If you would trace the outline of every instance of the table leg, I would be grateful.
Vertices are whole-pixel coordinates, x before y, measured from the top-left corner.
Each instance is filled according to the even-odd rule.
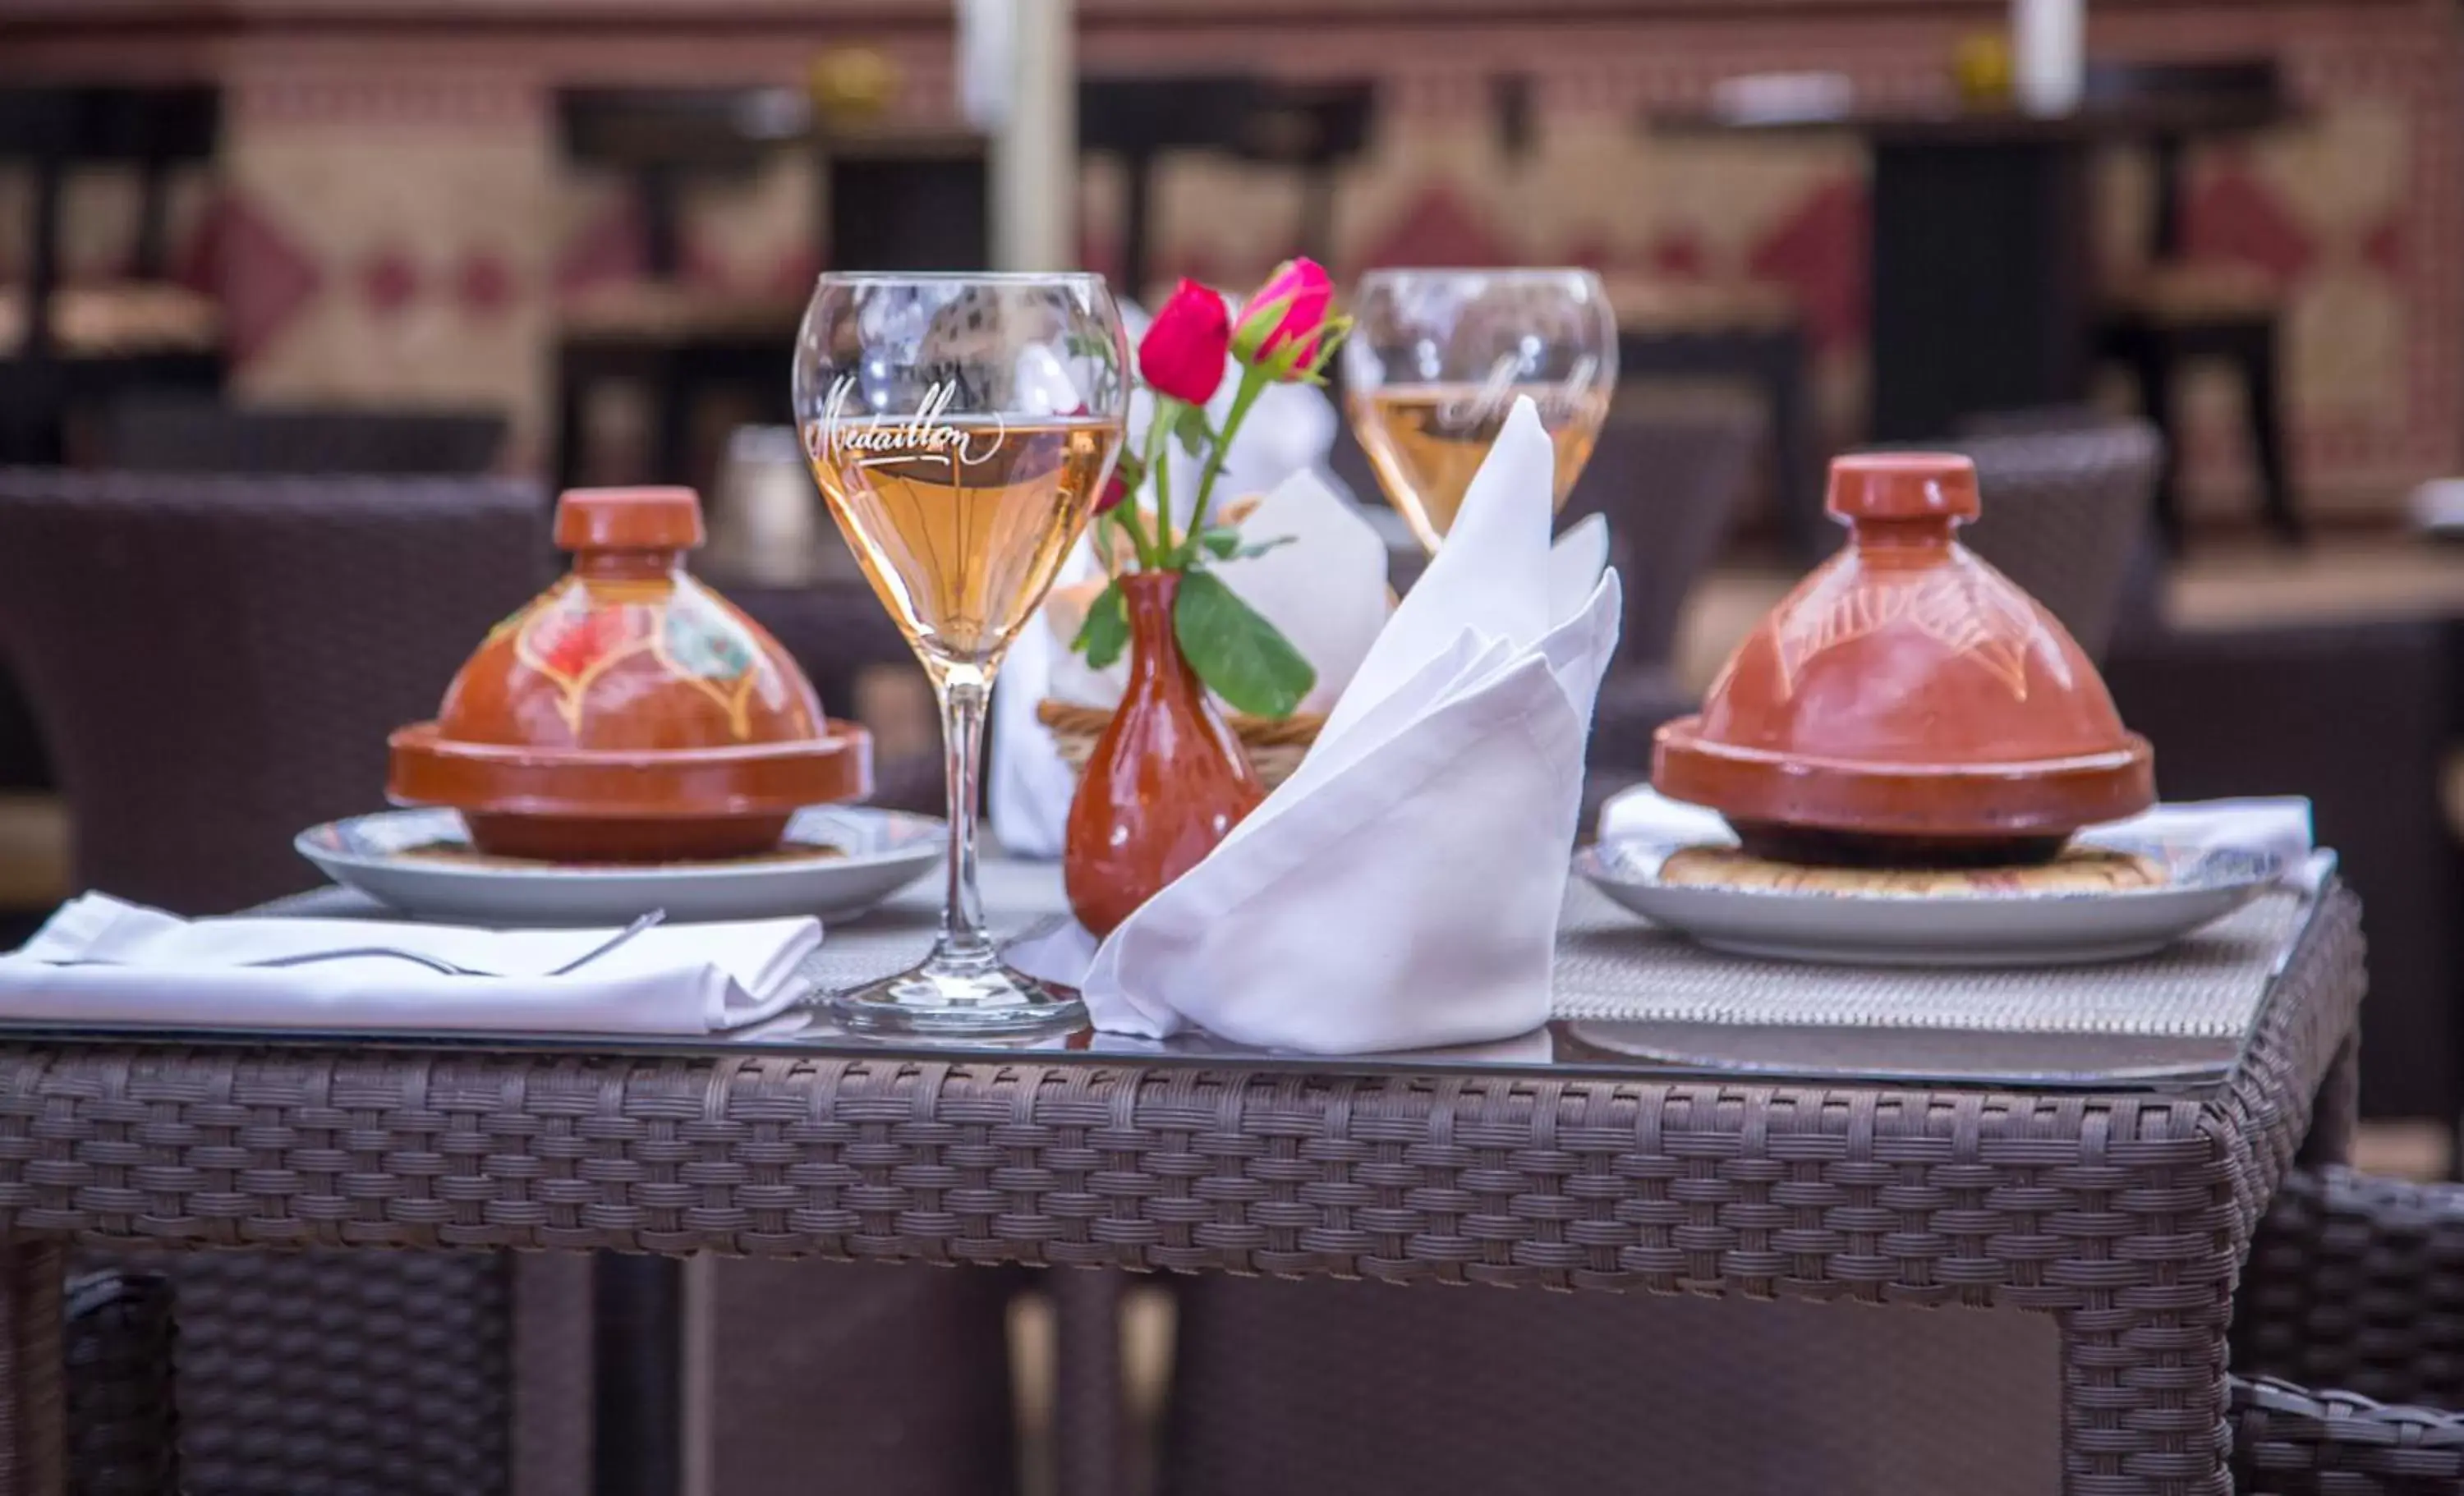
[[[1127,1275],[1113,1268],[1052,1268],[1044,1276],[1054,1307],[1057,1382],[1055,1390],[1053,1441],[1058,1489],[1069,1496],[1125,1496],[1123,1474],[1130,1447],[1122,1353],[1122,1303]]]
[[[64,1252],[57,1243],[40,1239],[0,1245],[0,1496],[62,1496],[66,1475],[62,1333]]]
[[[2188,1310],[2152,1318],[2144,1308],[2112,1304],[2113,1294],[2099,1294],[2109,1302],[2061,1313],[2062,1488],[2066,1496],[2231,1496],[2226,1395],[2226,1305],[2220,1298],[2211,1310]]]
[[[2358,1125],[2359,1036],[2347,1038],[2321,1084],[2314,1105],[2311,1127],[2297,1157],[2299,1165],[2309,1168],[2349,1163]]]
[[[2091,332],[2086,149],[2079,142],[1926,143],[1883,142],[1875,147],[1873,172],[1871,435],[1878,441],[1929,441],[1950,435],[1962,418],[1984,412],[2079,403],[2087,389]]]
[[[596,1496],[680,1496],[684,1469],[682,1429],[682,1265],[678,1259],[602,1252],[595,1257],[594,1302],[596,1331],[593,1437],[593,1489]]]

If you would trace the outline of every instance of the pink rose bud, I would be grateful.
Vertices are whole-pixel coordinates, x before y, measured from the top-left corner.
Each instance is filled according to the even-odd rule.
[[[1317,340],[1329,317],[1332,296],[1332,283],[1326,270],[1312,259],[1302,257],[1284,262],[1243,307],[1233,339],[1234,355],[1252,365],[1271,360],[1288,345],[1297,344],[1293,378],[1315,359]]]

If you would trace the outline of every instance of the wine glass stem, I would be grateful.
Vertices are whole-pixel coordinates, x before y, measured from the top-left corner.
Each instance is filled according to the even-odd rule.
[[[984,669],[953,669],[933,672],[943,719],[949,825],[948,883],[941,930],[935,953],[935,961],[990,962],[996,953],[984,930],[978,883],[977,840],[981,746],[993,673]]]

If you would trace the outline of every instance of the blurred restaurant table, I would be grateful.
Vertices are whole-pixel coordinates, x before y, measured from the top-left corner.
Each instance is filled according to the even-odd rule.
[[[2157,182],[2152,253],[2165,257],[2178,248],[2181,163],[2188,144],[2203,138],[2255,131],[2297,117],[2272,73],[2238,76],[2234,87],[2137,88],[2133,70],[2092,69],[2088,100],[2068,116],[2035,117],[2012,111],[1864,101],[1788,116],[1738,112],[1655,116],[1646,124],[1659,132],[1781,138],[1851,133],[1865,141],[1871,157],[1871,438],[1882,442],[1942,437],[1968,417],[1986,412],[2078,403],[2089,393],[2097,297],[2090,167],[2099,150],[2129,145],[2153,151]]]

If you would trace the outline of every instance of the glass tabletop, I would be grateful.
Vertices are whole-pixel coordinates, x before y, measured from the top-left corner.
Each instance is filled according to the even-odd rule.
[[[1331,1056],[1243,1045],[1196,1032],[1159,1041],[1085,1028],[1029,1038],[948,1040],[862,1037],[836,1026],[823,1002],[828,992],[894,963],[930,936],[937,913],[937,884],[929,877],[864,916],[832,924],[820,951],[801,971],[814,998],[766,1022],[730,1033],[675,1037],[498,1031],[458,1033],[90,1025],[0,1022],[0,1035],[55,1042],[336,1046],[703,1059],[784,1054],[928,1062],[1053,1062],[1295,1071],[1327,1075],[1412,1074],[1565,1079],[1635,1078],[1828,1083],[1880,1087],[2018,1089],[2203,1094],[2225,1084],[2274,992],[2273,978],[2306,929],[2315,895],[2268,929],[2283,949],[2211,952],[2255,965],[2248,977],[2265,987],[2240,1032],[2010,1031],[1950,1025],[1798,1022],[1766,1011],[1759,1022],[1706,1022],[1683,1016],[1684,1004],[1645,1001],[1633,1016],[1619,1016],[1568,987],[1580,976],[1595,979],[1604,962],[1646,992],[1700,979],[1708,953],[1673,951],[1673,938],[1622,916],[1570,918],[1561,938],[1556,1020],[1530,1033],[1478,1045]],[[1012,865],[986,884],[995,929],[1013,938],[1033,938],[1061,920],[1057,870]],[[1873,994],[1944,979],[1939,972],[1746,966],[1772,980]],[[1983,975],[2009,994],[2148,979],[2145,971],[2126,961],[2110,967]],[[344,890],[329,890],[281,904],[280,913],[386,918],[384,908]]]

